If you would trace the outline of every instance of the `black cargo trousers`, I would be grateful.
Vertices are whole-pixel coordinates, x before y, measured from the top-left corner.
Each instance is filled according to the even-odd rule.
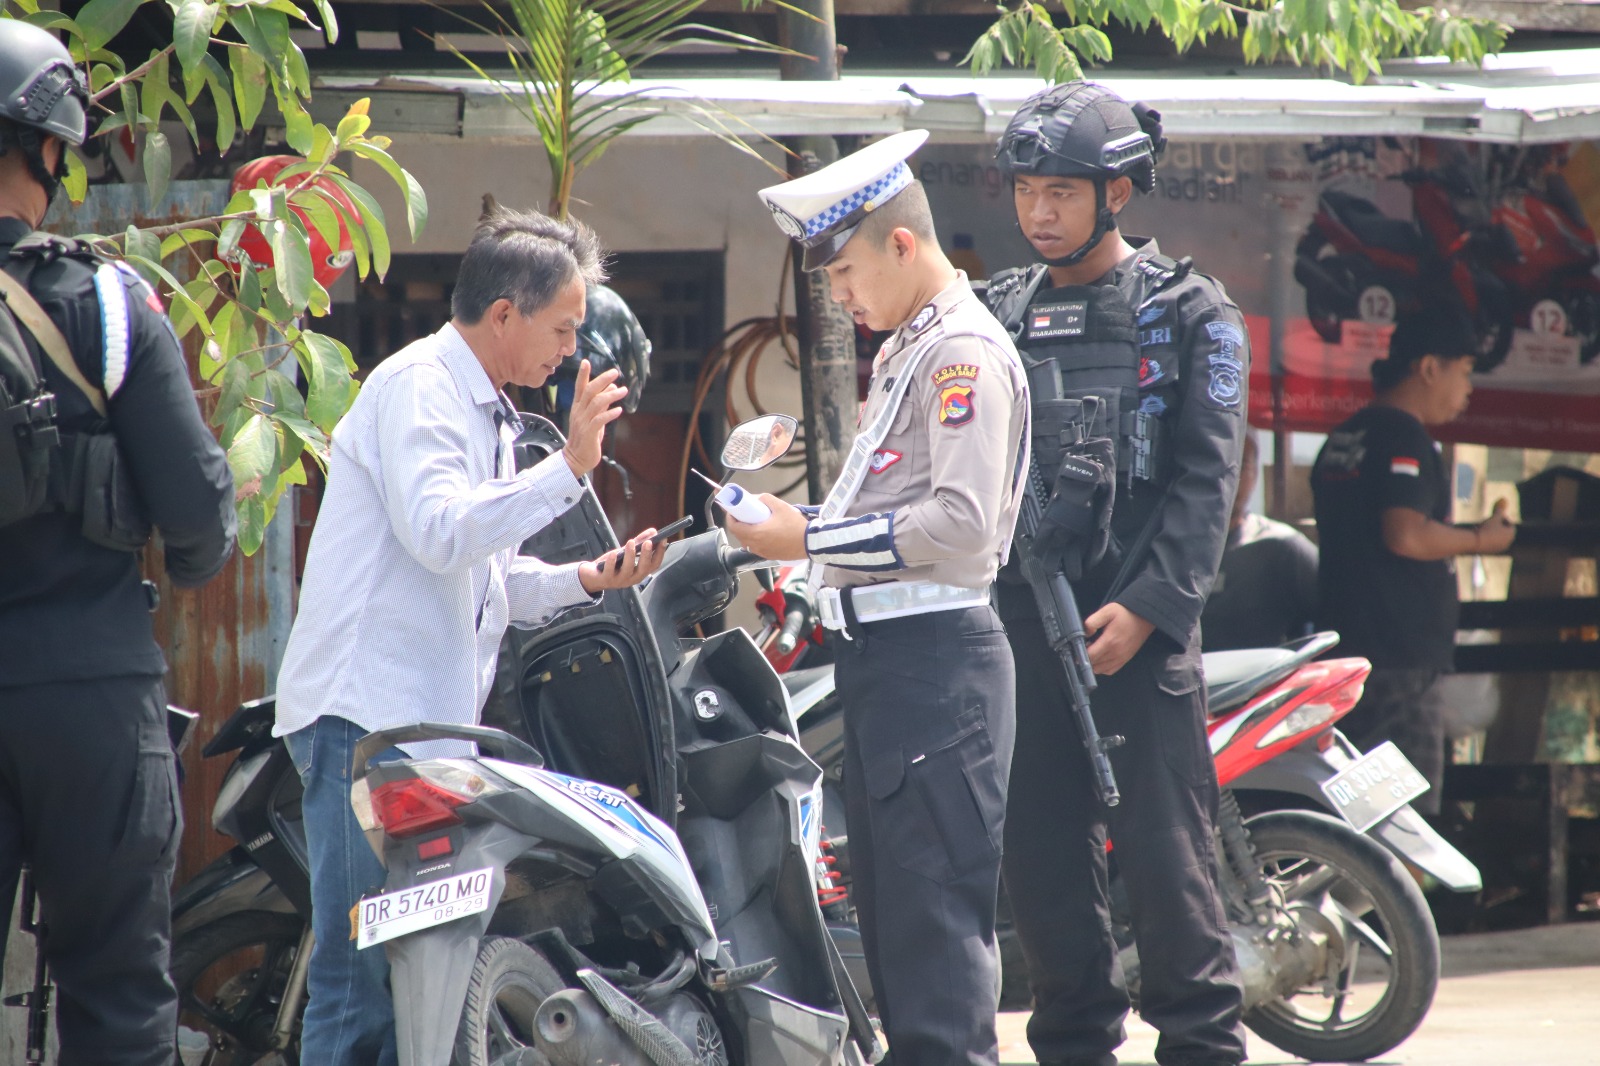
[[[1107,809],[1099,800],[1081,737],[1069,712],[1059,658],[1049,647],[1036,611],[1011,609],[1012,599],[1031,596],[1027,587],[999,588],[1018,675],[1016,757],[1011,778],[1005,838],[1005,885],[1036,1001],[1027,1036],[1039,1062],[1075,1066],[1113,1066],[1130,1006],[1110,929],[1107,846],[1108,828],[1140,954],[1140,1017],[1160,1031],[1155,1059],[1164,1066],[1232,1066],[1246,1055],[1236,962],[1217,885],[1217,858],[1213,835],[1218,796],[1216,775],[1205,732],[1204,687],[1176,694],[1163,690],[1160,674],[1169,642],[1157,634],[1115,675],[1099,678],[1091,703],[1099,732],[1127,738],[1111,757],[1121,796],[1120,805]]]
[[[854,641],[836,640],[835,676],[845,722],[844,780],[853,886],[865,956],[893,1066],[993,1066],[999,1060],[994,1018],[999,976],[994,932],[1007,785],[1013,748],[1015,674],[1005,632],[993,608],[984,605],[853,625]]]
[[[170,1066],[174,1062],[178,998],[169,976],[171,884],[181,826],[175,759],[167,729],[165,694],[160,677],[117,677],[0,689],[0,894],[7,919],[0,927],[0,955],[11,928],[9,919],[22,863],[30,864],[46,932],[44,944],[56,990],[54,1015],[60,1039],[60,1066]]]

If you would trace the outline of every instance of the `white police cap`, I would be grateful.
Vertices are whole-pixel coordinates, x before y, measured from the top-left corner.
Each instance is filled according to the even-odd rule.
[[[821,169],[788,182],[761,190],[759,194],[771,211],[781,231],[804,246],[803,269],[809,272],[823,267],[839,253],[868,213],[887,202],[914,181],[906,160],[928,139],[927,130],[909,130],[878,141]]]

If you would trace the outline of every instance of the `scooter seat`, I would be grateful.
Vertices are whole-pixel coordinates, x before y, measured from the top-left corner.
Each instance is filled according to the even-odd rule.
[[[1202,670],[1207,690],[1207,713],[1211,718],[1233,710],[1247,702],[1250,698],[1293,674],[1299,667],[1334,647],[1338,642],[1337,633],[1323,632],[1301,638],[1279,647],[1233,650],[1207,653],[1202,656]]]
[[[1427,251],[1427,244],[1419,228],[1412,221],[1389,218],[1367,200],[1335,190],[1330,190],[1322,194],[1328,206],[1340,221],[1365,244],[1411,256],[1422,256]]]
[[[1285,663],[1298,657],[1288,649],[1275,647],[1214,652],[1202,655],[1202,669],[1207,689],[1207,709],[1210,716],[1217,716],[1242,704],[1253,694],[1265,686],[1265,679],[1280,671]]]

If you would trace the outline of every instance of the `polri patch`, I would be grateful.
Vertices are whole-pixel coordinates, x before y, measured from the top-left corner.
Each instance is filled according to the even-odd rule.
[[[951,384],[941,390],[939,400],[939,420],[942,425],[953,427],[959,427],[972,421],[975,416],[975,390],[974,386]]]
[[[979,374],[979,366],[972,364],[959,363],[948,365],[937,370],[932,374],[932,379],[936,386],[943,386],[956,379],[975,379]]]
[[[869,463],[869,469],[872,474],[881,474],[903,458],[903,453],[889,449],[880,449],[873,454]]]
[[[1029,308],[1026,314],[1028,329],[1027,336],[1031,339],[1042,339],[1084,336],[1086,329],[1087,301],[1068,301],[1059,303],[1035,305]]]

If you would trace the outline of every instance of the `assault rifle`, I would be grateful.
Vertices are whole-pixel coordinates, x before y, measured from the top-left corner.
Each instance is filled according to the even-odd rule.
[[[1121,798],[1107,752],[1123,743],[1123,736],[1100,737],[1091,711],[1090,696],[1097,684],[1087,654],[1084,625],[1071,586],[1059,568],[1050,571],[1036,553],[1035,542],[1050,491],[1035,456],[1029,465],[1027,491],[1023,493],[1017,527],[1017,547],[1023,573],[1033,591],[1048,643],[1060,658],[1065,672],[1068,698],[1096,778],[1099,797],[1107,807],[1116,806]]]

